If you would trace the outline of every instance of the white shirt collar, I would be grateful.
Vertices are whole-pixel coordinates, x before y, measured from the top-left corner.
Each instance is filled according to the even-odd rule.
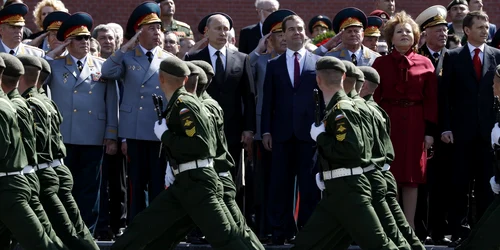
[[[3,44],[3,40],[0,40],[3,46],[6,53],[10,53],[10,50],[13,50],[15,53],[16,56],[19,48],[19,44],[16,48],[9,48],[4,42]]]
[[[70,55],[73,60],[76,66],[77,64],[78,63],[76,62],[81,61],[84,66],[86,64],[87,56],[88,58],[87,54],[84,58],[78,59],[76,58],[70,54]]]
[[[293,57],[295,52],[297,52],[292,50],[288,48],[287,47],[286,54],[287,58]],[[301,49],[297,51],[299,55],[300,55],[302,59],[303,58],[306,52],[306,49],[304,47],[302,48]]]
[[[217,49],[212,46],[209,43],[208,46],[209,54],[211,57],[214,56],[217,50]],[[224,56],[226,56],[227,50],[226,46],[225,46],[219,50],[222,54]]]
[[[148,50],[144,48],[140,43],[139,46],[143,52],[143,53],[145,56],[147,52],[150,51],[154,54],[152,55],[156,55],[156,53],[158,46],[154,47],[152,50]]]
[[[426,46],[429,51],[431,56],[433,56],[434,53],[438,53],[440,56],[441,52],[442,51],[434,51],[431,49],[426,45]]]
[[[348,49],[349,55],[349,57],[352,57],[352,54],[355,54],[357,58],[361,58],[362,52],[362,50],[363,46],[359,46],[361,47],[356,51],[354,53],[349,50]]]
[[[477,48],[479,48],[481,52],[484,52],[485,44],[480,45],[482,46],[476,47],[474,46],[468,42],[467,42],[469,50],[472,53],[474,53],[474,50]]]

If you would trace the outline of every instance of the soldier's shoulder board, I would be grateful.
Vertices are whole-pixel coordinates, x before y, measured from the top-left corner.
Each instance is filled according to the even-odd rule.
[[[183,27],[190,29],[190,25],[187,24],[187,23],[180,21],[176,20],[176,24]]]

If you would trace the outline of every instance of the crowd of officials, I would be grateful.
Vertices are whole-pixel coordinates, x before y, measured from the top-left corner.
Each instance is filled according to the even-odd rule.
[[[352,6],[331,15],[319,15],[306,22],[291,10],[281,9],[277,0],[255,0],[258,22],[242,29],[237,44],[232,17],[222,12],[210,13],[193,27],[174,18],[176,6],[173,0],[139,3],[124,26],[113,23],[95,25],[89,13],[68,11],[61,0],[43,0],[32,7],[38,33],[26,28],[24,18],[30,9],[21,1],[7,0],[0,12],[1,121],[4,153],[0,161],[0,249],[7,249],[18,242],[26,249],[99,249],[94,240],[117,240],[112,249],[173,249],[178,242],[207,243],[218,249],[263,249],[262,244],[295,244],[295,249],[344,249],[354,242],[365,249],[423,249],[425,244],[474,249],[498,249],[500,242],[486,233],[499,202],[493,198],[500,190],[494,176],[492,145],[500,144],[492,131],[496,118],[493,83],[500,85],[500,34],[490,22],[481,0],[453,0],[445,6],[433,5],[413,17],[396,9],[396,0],[374,0],[375,10],[368,14]],[[193,30],[204,37],[196,40]]]

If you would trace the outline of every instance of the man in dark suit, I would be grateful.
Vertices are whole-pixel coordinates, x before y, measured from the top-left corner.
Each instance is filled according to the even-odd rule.
[[[313,97],[313,89],[317,88],[315,66],[316,62],[320,57],[309,52],[304,48],[305,40],[305,26],[303,21],[299,16],[293,15],[285,18],[282,23],[282,27],[287,43],[287,49],[284,54],[268,62],[264,84],[261,130],[263,137],[264,147],[272,152],[272,159],[271,176],[269,192],[269,217],[273,230],[273,244],[282,245],[286,238],[292,238],[295,230],[292,205],[294,200],[294,180],[296,175],[300,192],[300,208],[297,223],[299,229],[306,223],[319,200],[319,192],[315,184],[315,174],[318,170],[313,170],[313,164],[312,160],[315,144],[310,135],[310,124],[314,122],[315,104]]]
[[[223,13],[212,13],[204,18],[199,24],[198,29],[201,33],[207,35],[208,39],[208,46],[202,49],[186,55],[185,61],[198,60],[202,60],[209,63],[213,66],[215,73],[213,80],[207,90],[208,94],[219,103],[224,112],[224,128],[228,143],[229,151],[237,164],[240,158],[242,146],[247,149],[251,149],[256,120],[255,105],[255,90],[251,67],[248,56],[240,52],[231,49],[226,46],[227,42],[228,33],[232,26],[232,19],[227,15]]]
[[[447,199],[449,185],[443,185],[444,181],[448,180],[447,175],[450,171],[451,145],[438,141],[434,146],[435,153],[433,157],[428,160],[427,171],[427,184],[423,184],[419,185],[416,217],[416,232],[420,239],[426,239],[426,244],[433,245],[448,245],[451,241],[445,237],[445,231],[447,227],[446,216],[448,204]],[[446,47],[448,29],[446,19],[447,15],[447,11],[444,6],[436,5],[425,9],[415,20],[419,25],[421,30],[426,32],[426,43],[419,50],[419,54],[427,57],[432,63],[435,69],[436,76],[439,84],[442,78],[442,71],[444,55],[447,51]],[[440,132],[433,135],[436,139],[440,137]]]
[[[265,19],[273,12],[279,9],[279,2],[276,0],[255,0],[255,6],[259,19],[259,23],[252,25],[246,27],[241,30],[239,40],[239,51],[246,54],[250,54],[257,46],[260,40],[263,36],[262,31],[262,26]]]
[[[450,246],[455,247],[466,237],[469,231],[467,225],[462,225],[464,218],[467,218],[467,210],[469,186],[475,179],[474,194],[476,201],[476,220],[480,218],[493,199],[488,180],[493,175],[492,171],[490,135],[495,119],[495,114],[493,108],[493,91],[491,86],[496,65],[500,62],[500,51],[485,44],[488,37],[488,17],[483,11],[475,11],[467,14],[463,23],[465,33],[468,39],[467,43],[464,47],[451,50],[445,55],[443,67],[443,78],[440,87],[440,98],[445,105],[441,105],[442,133],[441,140],[446,143],[453,143],[454,147],[453,157],[448,159],[453,163],[453,171],[449,175],[451,179],[451,206],[449,221],[452,231],[452,242]]]

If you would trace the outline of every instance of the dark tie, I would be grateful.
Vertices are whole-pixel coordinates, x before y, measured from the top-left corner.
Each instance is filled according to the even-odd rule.
[[[153,53],[150,51],[149,50],[146,54],[148,58],[149,63],[151,63],[153,59]]]
[[[475,50],[474,48],[475,55],[474,53],[473,61],[474,69],[478,80],[482,79],[481,78],[482,72],[482,66],[481,61],[479,57],[480,50],[481,49],[477,48]]]
[[[83,63],[81,61],[77,61],[77,67],[80,72],[83,70]]]
[[[440,57],[439,53],[435,52],[434,52],[432,56],[433,56],[435,62],[436,60],[436,63],[439,59],[439,55]]]
[[[221,84],[224,80],[224,69],[222,59],[220,55],[221,53],[220,51],[216,51],[215,53],[217,57],[216,62],[216,68],[215,76],[217,83]]]
[[[294,54],[294,78],[293,87],[296,88],[299,86],[300,82],[300,69],[299,56],[298,58],[299,54],[300,53],[296,52]]]
[[[15,51],[14,50],[10,50],[9,54],[14,55],[15,55]]]
[[[357,66],[357,58],[355,54],[352,54],[351,56],[351,60],[354,65]]]

